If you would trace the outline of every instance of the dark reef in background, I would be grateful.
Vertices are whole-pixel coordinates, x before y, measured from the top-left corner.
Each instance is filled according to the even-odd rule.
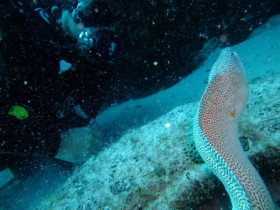
[[[235,1],[231,0],[211,1],[202,0],[198,1],[174,0],[117,0],[109,2],[109,9],[112,14],[122,14],[122,18],[118,22],[117,26],[120,40],[120,48],[121,52],[116,64],[116,70],[112,86],[112,90],[107,102],[118,101],[146,96],[155,92],[169,87],[179,81],[182,77],[187,75],[198,66],[207,54],[201,57],[200,51],[208,40],[214,40],[215,47],[235,44],[246,39],[253,30],[261,25],[270,17],[280,12],[280,1],[271,0],[265,1],[258,1],[254,0],[244,1],[239,0]]]

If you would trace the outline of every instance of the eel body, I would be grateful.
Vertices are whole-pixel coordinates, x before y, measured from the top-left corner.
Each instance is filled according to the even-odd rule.
[[[203,159],[209,166],[213,172],[221,181],[229,194],[232,205],[232,209],[237,210],[274,210],[274,205],[267,189],[258,173],[251,163],[243,150],[238,137],[238,120],[246,105],[248,94],[248,87],[245,72],[238,55],[229,48],[224,48],[210,71],[208,85],[201,99],[198,110],[195,117],[193,131],[196,148]]]

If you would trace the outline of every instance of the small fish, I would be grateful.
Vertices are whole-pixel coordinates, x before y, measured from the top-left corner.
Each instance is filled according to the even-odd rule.
[[[80,117],[84,119],[87,119],[88,117],[88,116],[81,107],[80,105],[75,105],[74,108],[74,112]]]
[[[41,8],[35,8],[35,12],[38,12],[40,16],[43,20],[49,24],[50,24],[49,19],[49,15],[46,11],[45,9]]]
[[[28,118],[29,115],[27,111],[24,107],[16,105],[12,107],[8,113],[8,114],[17,118],[18,119],[22,120]]]
[[[72,64],[62,59],[62,60],[59,61],[59,72],[57,73],[61,74],[71,69],[72,68]]]

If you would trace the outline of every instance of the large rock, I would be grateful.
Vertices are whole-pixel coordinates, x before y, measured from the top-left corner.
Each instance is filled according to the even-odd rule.
[[[197,102],[178,107],[159,118],[137,129],[130,130],[117,141],[94,157],[90,158],[82,167],[78,169],[68,181],[55,193],[38,205],[35,209],[142,209],[184,209],[202,206],[212,209],[230,206],[228,202],[224,201],[226,193],[222,187],[220,182],[215,180],[205,164],[194,164],[194,153],[190,152],[190,146],[193,140],[192,135],[193,118],[197,107]],[[277,96],[280,85],[280,74],[255,79],[249,86],[250,98],[240,123],[240,133],[249,156],[253,159],[253,163],[260,172],[271,192],[275,192],[276,186],[271,189],[272,183],[279,183],[280,155],[279,149],[280,143],[280,138],[278,130],[280,117],[276,117],[280,107],[280,100]],[[206,204],[205,201],[215,201],[211,204]],[[273,199],[278,199],[276,192]]]

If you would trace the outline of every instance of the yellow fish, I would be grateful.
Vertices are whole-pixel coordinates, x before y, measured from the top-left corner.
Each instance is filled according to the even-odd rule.
[[[29,115],[27,111],[24,107],[15,105],[15,106],[12,107],[8,113],[8,114],[13,116],[21,120],[28,118]]]

